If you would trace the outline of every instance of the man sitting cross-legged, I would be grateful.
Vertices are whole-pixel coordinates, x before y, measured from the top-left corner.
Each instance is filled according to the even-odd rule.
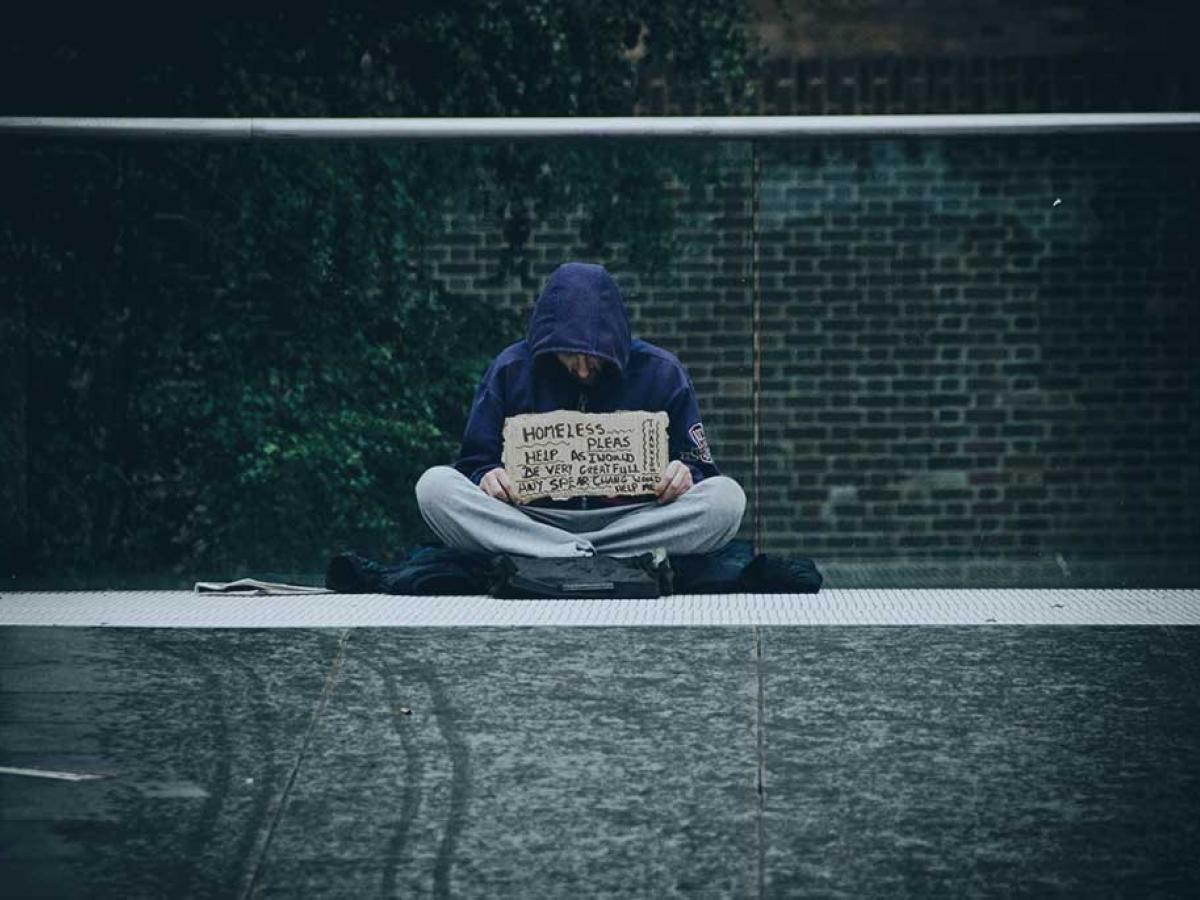
[[[476,391],[458,458],[454,465],[429,468],[416,483],[416,494],[421,514],[434,533],[447,545],[466,552],[544,557],[633,556],[664,547],[668,554],[703,554],[723,548],[739,530],[746,498],[738,482],[719,473],[708,446],[690,377],[676,356],[658,347],[631,337],[627,312],[619,289],[606,270],[597,264],[570,263],[560,266],[547,281],[537,301],[525,339],[509,346],[492,361]],[[522,502],[501,464],[502,432],[506,417],[559,410],[602,412],[633,410],[668,413],[669,459],[652,499],[592,497]]]

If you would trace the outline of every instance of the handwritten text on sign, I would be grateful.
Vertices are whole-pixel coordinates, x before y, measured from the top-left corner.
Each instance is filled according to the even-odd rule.
[[[502,462],[520,497],[527,500],[549,497],[556,499],[585,495],[615,495],[630,496],[652,493],[667,463],[667,413],[635,411],[603,414],[556,411],[508,417],[504,424]]]

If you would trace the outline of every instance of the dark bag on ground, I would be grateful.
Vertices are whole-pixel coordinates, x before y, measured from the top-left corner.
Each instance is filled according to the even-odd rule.
[[[600,555],[574,558],[541,558],[507,555],[496,556],[493,566],[492,596],[504,599],[561,598],[566,599],[639,598],[656,598],[672,592],[672,574],[664,552],[657,551],[628,558],[618,558]]]

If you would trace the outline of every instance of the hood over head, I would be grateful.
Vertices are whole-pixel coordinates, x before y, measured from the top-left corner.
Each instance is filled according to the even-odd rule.
[[[619,289],[605,268],[599,265],[574,262],[561,265],[551,274],[538,298],[529,324],[528,341],[534,358],[553,353],[580,353],[603,359],[623,372],[628,362],[631,338],[628,314]]]

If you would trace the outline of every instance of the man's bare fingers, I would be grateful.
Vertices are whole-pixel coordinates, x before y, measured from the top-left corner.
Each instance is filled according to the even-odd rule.
[[[692,485],[692,480],[691,471],[685,466],[681,466],[678,475],[673,479],[672,486],[675,488],[677,496],[687,491]]]
[[[507,498],[514,504],[519,504],[523,502],[511,480],[504,469],[497,469],[498,479]]]
[[[678,471],[674,474],[668,487],[661,497],[662,502],[672,502],[692,487],[692,479],[690,470],[684,465],[680,464]]]
[[[492,498],[503,501],[507,501],[507,492],[504,485],[505,474],[502,469],[493,469],[484,475],[480,483],[480,487]]]
[[[674,478],[678,474],[677,470],[682,466],[677,460],[668,463],[658,483],[655,487],[655,493],[661,498],[664,492],[668,490]]]
[[[691,477],[691,469],[685,466],[679,466],[679,480],[676,492],[676,498],[682,497],[695,486],[696,482]]]

